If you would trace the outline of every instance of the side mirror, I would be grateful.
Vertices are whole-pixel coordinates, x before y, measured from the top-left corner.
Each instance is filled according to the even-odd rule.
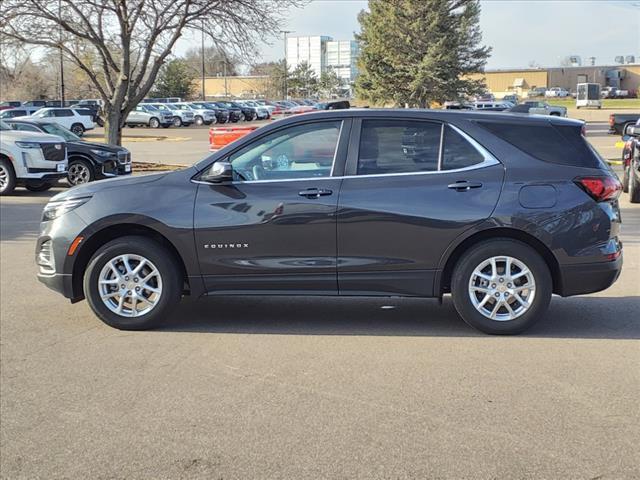
[[[640,136],[640,128],[639,128],[635,125],[628,125],[624,127],[623,136],[631,136],[636,137]]]
[[[201,176],[201,180],[208,182],[215,183],[220,183],[233,180],[233,171],[231,163],[223,161],[219,161],[214,163],[206,173]]]

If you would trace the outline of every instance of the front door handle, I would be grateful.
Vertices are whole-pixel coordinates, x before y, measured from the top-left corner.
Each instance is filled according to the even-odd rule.
[[[476,182],[462,181],[458,181],[456,182],[448,185],[448,189],[453,189],[457,191],[467,191],[474,188],[480,188],[482,187],[482,183]]]
[[[333,194],[332,190],[327,189],[309,188],[310,189],[303,190],[299,192],[299,195],[302,196],[309,198],[318,198],[321,196],[327,196]]]

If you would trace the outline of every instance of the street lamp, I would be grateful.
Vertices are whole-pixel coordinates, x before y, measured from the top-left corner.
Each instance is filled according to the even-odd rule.
[[[284,36],[284,84],[283,88],[284,98],[286,101],[288,98],[288,87],[287,83],[288,79],[287,51],[287,35],[295,31],[282,30],[280,31]]]
[[[201,63],[202,85],[201,92],[202,100],[206,102],[205,85],[205,41],[204,24],[204,20],[202,21],[201,36]]]

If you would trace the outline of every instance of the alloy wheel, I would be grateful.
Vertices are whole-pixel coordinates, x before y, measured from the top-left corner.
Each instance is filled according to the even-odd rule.
[[[163,290],[162,278],[158,269],[151,261],[141,255],[129,254],[123,254],[113,258],[104,265],[98,277],[98,289],[100,297],[107,308],[116,314],[125,317],[138,317],[146,314],[153,310],[160,300]]]
[[[9,184],[9,172],[5,166],[1,164],[0,165],[0,193],[4,192],[7,187]]]
[[[536,290],[535,279],[531,270],[521,261],[515,258],[507,256],[495,256],[483,261],[474,270],[469,280],[468,292],[472,303],[476,310],[489,319],[499,321],[508,321],[517,319],[525,313],[531,306],[535,297]]]
[[[71,165],[68,170],[68,179],[73,186],[88,183],[91,177],[91,173],[89,169],[85,164],[77,162],[72,164]]]

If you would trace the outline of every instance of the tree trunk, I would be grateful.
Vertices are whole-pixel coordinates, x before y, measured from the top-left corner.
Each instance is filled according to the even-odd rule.
[[[107,144],[117,145],[121,145],[122,129],[123,120],[122,115],[120,111],[114,109],[114,110],[105,113],[104,137]]]

